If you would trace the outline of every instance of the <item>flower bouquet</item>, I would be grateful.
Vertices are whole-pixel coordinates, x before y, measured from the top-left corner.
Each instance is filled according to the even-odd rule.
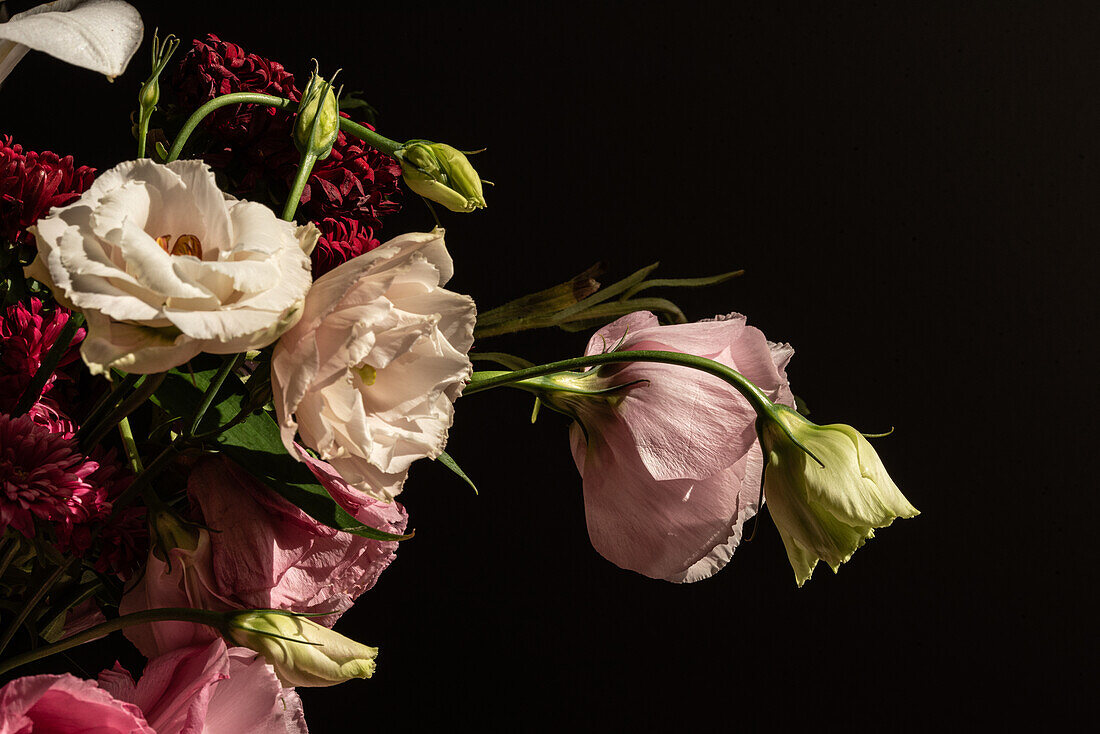
[[[0,671],[9,677],[29,663],[118,632],[147,659],[140,675],[118,663],[90,678],[55,672],[13,678],[0,689],[0,731],[149,731],[306,731],[298,689],[372,677],[380,641],[334,631],[338,620],[374,583],[414,533],[399,497],[415,461],[437,461],[463,483],[475,484],[445,450],[456,407],[476,394],[507,386],[531,394],[535,406],[563,414],[583,493],[589,537],[600,555],[623,569],[677,584],[707,579],[728,564],[766,502],[800,587],[822,560],[835,571],[880,528],[918,513],[891,480],[867,436],[846,425],[815,425],[791,389],[785,371],[794,349],[769,340],[740,313],[689,322],[673,299],[677,289],[718,285],[739,272],[689,278],[654,277],[654,265],[602,286],[595,268],[557,285],[532,281],[529,294],[497,305],[446,288],[457,266],[445,242],[470,213],[487,208],[486,185],[465,150],[424,138],[390,139],[373,127],[373,109],[315,66],[309,79],[295,79],[282,65],[210,35],[185,47],[172,35],[146,43],[139,13],[122,0],[57,0],[0,23],[0,83],[25,53],[36,50],[114,77],[145,47],[152,70],[139,90],[132,125],[136,157],[99,172],[53,153],[26,151],[11,134],[0,137],[0,237],[4,308],[0,324]],[[593,332],[584,353],[541,364],[493,348],[494,337],[535,329]],[[423,199],[437,227],[383,238],[380,229],[403,199]]]

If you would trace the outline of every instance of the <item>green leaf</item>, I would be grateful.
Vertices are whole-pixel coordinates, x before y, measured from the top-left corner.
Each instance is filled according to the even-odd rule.
[[[250,415],[243,421],[223,431],[211,440],[227,455],[253,476],[319,522],[342,531],[377,540],[403,540],[413,536],[393,534],[362,524],[334,501],[305,464],[290,456],[283,445],[277,424],[271,416],[261,411]],[[154,401],[171,414],[188,415],[200,401],[216,372],[216,367],[190,373],[172,370],[154,396]],[[248,392],[243,383],[234,375],[229,376],[207,411],[198,429],[200,433],[213,431],[235,419],[248,397]]]
[[[476,485],[460,467],[457,463],[446,451],[440,453],[436,460],[463,480],[474,490],[475,494],[479,494]]]

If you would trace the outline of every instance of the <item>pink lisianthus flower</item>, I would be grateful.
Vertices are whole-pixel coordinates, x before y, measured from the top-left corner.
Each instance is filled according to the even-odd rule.
[[[226,458],[214,458],[197,463],[189,477],[188,490],[211,531],[197,530],[193,547],[169,549],[167,562],[150,551],[144,577],[124,596],[119,610],[124,613],[159,607],[188,607],[220,610],[261,608],[325,614],[313,620],[330,627],[356,598],[374,585],[381,573],[395,557],[396,541],[377,541],[341,532],[323,525],[273,493]],[[126,636],[149,658],[180,647],[215,638],[212,628],[183,622],[160,622],[126,629]],[[401,505],[364,498],[355,516],[363,523],[391,533],[403,533],[408,517]],[[336,494],[347,491],[346,486],[329,489]]]
[[[62,533],[73,526],[83,524],[102,511],[102,503],[106,501],[105,493],[90,481],[90,476],[99,468],[99,464],[80,453],[74,441],[52,432],[37,423],[29,416],[14,418],[0,413],[0,536],[10,527],[27,537],[35,536],[35,519],[56,524]]]
[[[764,462],[754,426],[756,415],[745,398],[717,377],[681,366],[640,362],[602,366],[585,374],[588,388],[613,390],[599,395],[556,393],[548,396],[549,404],[576,417],[570,433],[574,460],[582,476],[587,525],[593,545],[602,556],[623,568],[672,582],[692,582],[711,576],[729,561],[741,538],[744,523],[757,512]],[[708,357],[742,373],[777,403],[794,405],[784,369],[794,351],[787,345],[772,344],[738,314],[703,322],[662,326],[650,312],[637,312],[623,317],[593,334],[585,354],[635,350],[665,350]]]
[[[159,734],[306,734],[307,730],[300,700],[294,690],[282,688],[272,667],[257,652],[241,647],[228,648],[220,638],[206,644],[181,648],[150,660],[138,682],[119,664],[99,674],[99,686],[118,700],[140,708],[149,724]]]
[[[148,723],[138,706],[117,699],[91,681],[65,674],[28,676],[14,680],[0,689],[0,734],[29,734],[33,732],[48,732],[52,734],[82,734],[88,732],[99,734],[159,734]]]

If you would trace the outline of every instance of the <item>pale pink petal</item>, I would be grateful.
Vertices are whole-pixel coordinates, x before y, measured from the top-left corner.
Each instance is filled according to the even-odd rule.
[[[7,734],[28,734],[35,732],[60,734],[158,734],[148,723],[137,706],[117,699],[91,681],[65,674],[32,676],[15,679],[0,689],[0,732]]]

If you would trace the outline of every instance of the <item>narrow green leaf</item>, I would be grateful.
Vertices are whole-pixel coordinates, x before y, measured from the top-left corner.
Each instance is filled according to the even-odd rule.
[[[479,494],[477,488],[474,483],[447,452],[441,452],[436,460],[463,480],[474,490],[475,494]]]
[[[624,293],[623,298],[627,299],[646,289],[656,287],[702,287],[716,285],[742,275],[746,272],[742,269],[712,276],[693,278],[677,278],[655,279],[642,282],[630,288]]]

